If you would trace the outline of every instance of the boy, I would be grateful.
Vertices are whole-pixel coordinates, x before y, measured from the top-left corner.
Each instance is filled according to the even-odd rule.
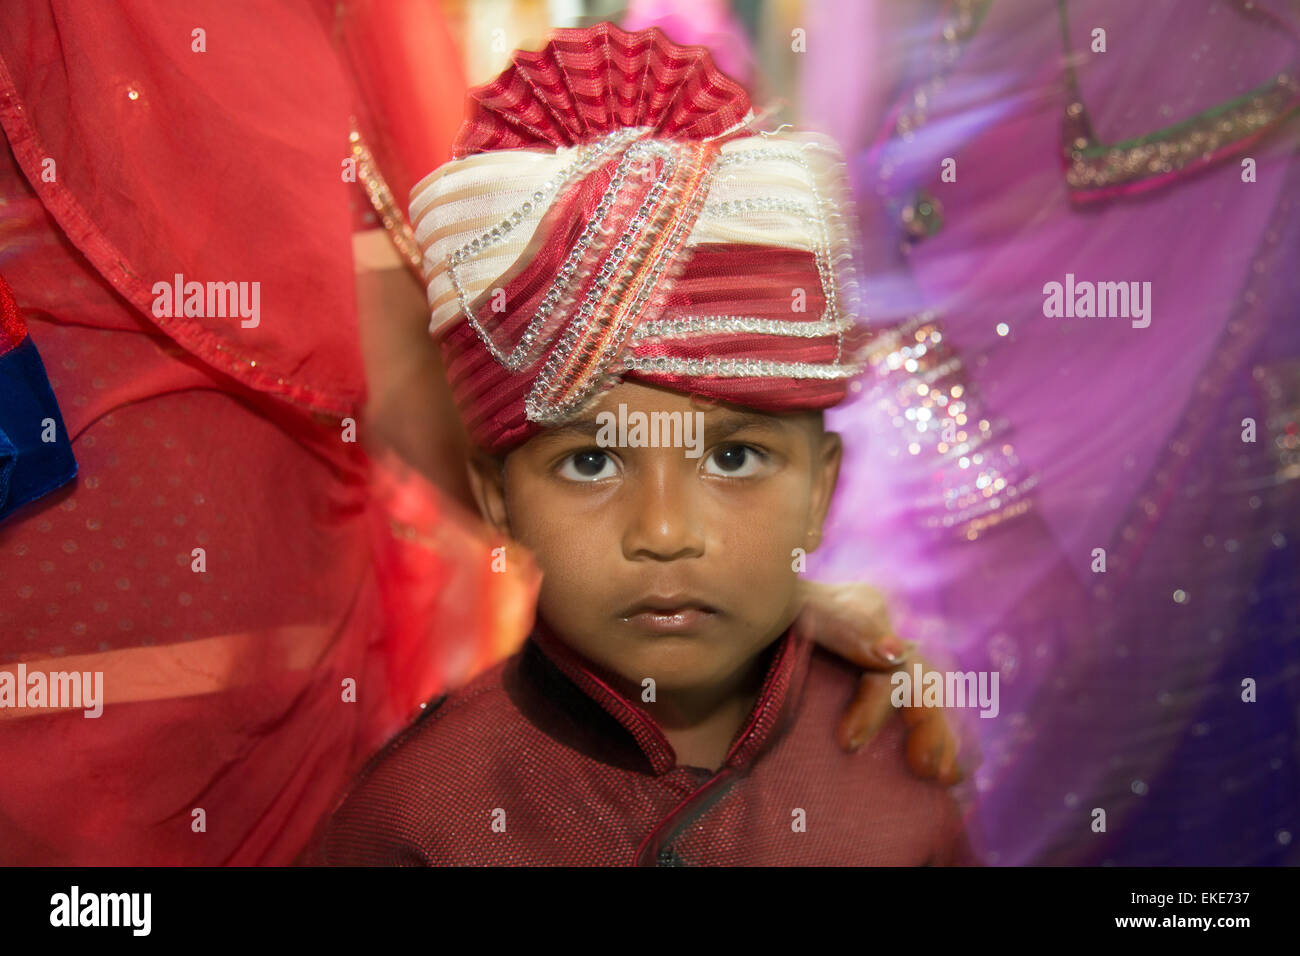
[[[800,134],[744,136],[752,117],[746,95],[697,48],[676,47],[655,29],[631,34],[603,25],[560,32],[542,53],[523,54],[493,83],[474,91],[456,157],[413,190],[412,220],[424,251],[434,332],[442,338],[453,393],[478,453],[470,478],[483,516],[532,552],[543,573],[536,628],[522,651],[436,704],[377,756],[306,857],[321,864],[901,865],[973,862],[956,805],[940,786],[911,777],[901,751],[902,721],[894,720],[857,754],[843,753],[833,738],[837,712],[856,687],[856,670],[813,646],[795,627],[803,555],[817,547],[840,465],[840,439],[823,429],[822,410],[840,401],[866,359],[867,335],[853,317],[847,201],[832,147]]]

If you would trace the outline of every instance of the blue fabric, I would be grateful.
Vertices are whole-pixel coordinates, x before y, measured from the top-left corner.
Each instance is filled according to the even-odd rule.
[[[37,349],[29,334],[18,347],[0,355],[0,522],[19,508],[49,493],[71,480],[77,474],[77,464],[71,449],[71,443]],[[43,434],[53,437],[52,441],[43,441]],[[44,423],[52,419],[52,428]]]

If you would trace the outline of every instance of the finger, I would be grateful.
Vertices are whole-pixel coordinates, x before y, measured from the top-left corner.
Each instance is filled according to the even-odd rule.
[[[934,718],[938,708],[919,706],[905,706],[900,708],[904,721],[909,728],[913,728]]]
[[[841,719],[837,735],[841,747],[850,752],[858,750],[874,736],[889,718],[893,709],[890,700],[891,689],[887,675],[868,673],[861,678],[857,693]]]
[[[926,707],[922,708],[911,708],[919,724],[920,720],[934,720],[939,726],[938,730],[945,738],[945,745],[950,747],[955,755],[958,748],[958,726],[946,707]],[[920,663],[923,675],[935,669],[924,657],[916,656],[911,659],[911,664]]]
[[[942,784],[951,784],[956,773],[956,760],[958,749],[958,740],[950,734],[945,734],[939,749],[940,754],[937,761],[936,770],[936,779]]]
[[[968,778],[980,765],[982,761],[982,756],[976,744],[968,740],[958,739],[957,750],[952,782],[956,783]]]
[[[879,669],[891,670],[908,662],[911,656],[916,650],[915,642],[906,641],[893,632],[880,635],[869,647],[868,653],[876,662],[875,666]]]
[[[925,706],[916,703],[924,698],[924,693],[914,686],[913,693],[921,695],[904,701],[903,716],[909,727],[913,727],[937,714],[943,715],[944,711],[943,707]],[[924,681],[927,676],[936,669],[922,656],[916,653],[917,646],[915,642],[904,642],[907,650],[902,662],[894,666],[908,668],[908,677],[913,679],[914,684],[918,682],[915,671],[919,664],[920,670],[919,681]]]
[[[874,650],[876,642],[887,635],[874,630],[872,622],[864,618],[849,617],[823,607],[805,608],[807,631],[816,643],[832,653],[861,667],[876,670],[881,669],[883,657]]]
[[[936,780],[942,784],[951,785],[967,779],[981,763],[981,755],[976,741],[963,734],[946,713],[940,711],[934,715],[943,728],[944,747]]]
[[[902,655],[892,631],[884,595],[866,585],[826,585],[815,582],[801,581],[802,611],[796,623],[806,635],[828,650],[865,668],[878,669],[893,666]]]
[[[944,786],[951,786],[961,782],[967,778],[968,772],[962,763],[959,754],[946,768],[942,766],[936,780]]]
[[[822,610],[808,611],[808,617],[801,619],[800,623],[815,642],[827,650],[865,669],[877,671],[889,671],[908,662],[916,647],[915,642],[907,641],[891,631],[872,631],[870,623],[858,618],[849,619],[837,614],[826,613]]]
[[[914,774],[923,778],[930,778],[936,775],[944,744],[944,731],[941,723],[931,720],[923,720],[909,731],[905,748],[907,761]]]

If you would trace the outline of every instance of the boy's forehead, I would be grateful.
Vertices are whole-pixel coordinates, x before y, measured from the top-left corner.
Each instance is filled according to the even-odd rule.
[[[564,423],[543,429],[536,438],[544,441],[548,437],[559,437],[565,434],[593,434],[626,416],[638,417],[658,414],[699,415],[702,426],[709,431],[725,430],[732,431],[747,427],[753,427],[784,430],[799,427],[808,416],[804,413],[774,413],[641,382],[624,381],[604,392]]]
[[[632,381],[623,381],[604,392],[588,405],[582,418],[603,411],[615,411],[620,404],[646,411],[707,411],[728,407],[716,400],[651,384]]]
[[[731,419],[762,420],[777,424],[788,417],[695,394],[672,389],[662,386],[634,381],[624,381],[602,393],[579,414],[574,416],[574,420],[589,421],[604,412],[618,413],[621,408],[629,412],[701,413],[707,420],[726,418]]]

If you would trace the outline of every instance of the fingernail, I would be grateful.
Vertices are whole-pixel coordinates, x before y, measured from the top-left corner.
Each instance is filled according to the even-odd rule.
[[[886,661],[892,664],[902,659],[907,649],[906,645],[897,635],[891,635],[875,645],[875,652]]]

